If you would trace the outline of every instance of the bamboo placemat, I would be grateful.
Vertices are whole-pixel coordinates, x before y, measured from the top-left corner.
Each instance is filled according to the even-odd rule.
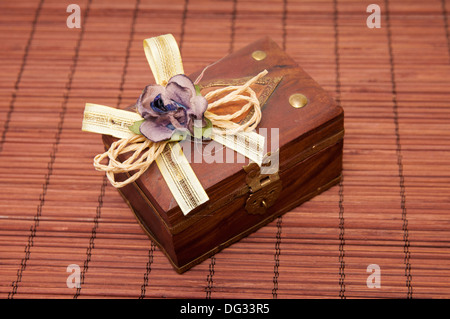
[[[132,1],[80,0],[81,28],[68,29],[66,8],[72,1],[42,0],[0,1],[0,65],[0,298],[100,298],[109,297],[152,298],[156,297],[205,298],[450,298],[450,27],[450,0],[402,1],[385,0],[377,2],[381,9],[381,28],[368,29],[366,7],[374,1],[346,0],[295,1],[291,0],[200,0]],[[124,108],[132,103],[142,88],[153,81],[142,47],[142,39],[166,33],[173,33],[181,48],[186,74],[190,73],[267,34],[281,46],[345,108],[345,135],[343,182],[182,275],[176,274],[160,250],[150,242],[117,192],[92,165],[92,159],[103,147],[99,135],[80,132],[85,101]],[[81,287],[69,288],[66,283],[68,265],[79,265],[81,272]],[[367,266],[379,265],[381,288],[369,288]]]

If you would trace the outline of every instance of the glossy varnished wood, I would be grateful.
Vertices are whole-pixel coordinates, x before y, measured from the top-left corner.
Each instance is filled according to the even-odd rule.
[[[269,71],[268,76],[273,78],[282,77],[281,81],[263,106],[263,118],[259,126],[269,132],[274,128],[278,131],[278,135],[268,134],[268,140],[275,137],[279,146],[280,176],[283,186],[282,192],[277,202],[262,215],[251,215],[246,212],[245,203],[249,195],[248,187],[245,181],[244,163],[201,163],[191,162],[191,166],[208,194],[210,200],[187,215],[183,216],[155,164],[133,185],[125,186],[120,191],[146,231],[166,253],[177,270],[183,272],[219,250],[264,225],[283,213],[338,182],[342,166],[343,112],[336,104],[329,95],[269,38],[263,38],[228,56],[207,70],[200,84],[220,80],[244,78],[258,73],[265,69]],[[300,93],[308,97],[308,104],[301,108],[295,108],[289,102],[289,96]],[[254,59],[251,54],[256,51],[265,51],[266,58],[259,61]],[[206,145],[202,145],[202,150],[193,149],[187,140],[181,143],[184,149],[188,147],[194,151],[203,151]],[[105,147],[109,147],[113,139],[108,136],[104,136]],[[202,158],[194,153],[191,158]],[[190,76],[195,79],[198,73]],[[326,145],[318,148],[325,141]]]

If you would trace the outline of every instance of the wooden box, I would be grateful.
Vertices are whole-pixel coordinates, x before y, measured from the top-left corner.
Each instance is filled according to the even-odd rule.
[[[136,216],[140,224],[148,235],[167,256],[177,272],[182,273],[226,247],[246,236],[302,203],[338,183],[341,177],[344,127],[343,122],[343,111],[328,94],[269,38],[263,38],[224,58],[206,71],[200,83],[203,89],[240,82],[266,69],[270,72],[258,85],[258,96],[262,104],[262,120],[258,127],[271,132],[273,128],[278,128],[278,152],[272,152],[272,157],[278,156],[279,170],[271,174],[261,175],[258,166],[247,159],[243,162],[236,159],[233,163],[197,163],[191,160],[191,166],[209,197],[208,201],[185,216],[180,210],[155,163],[135,182],[119,189],[121,194]],[[115,139],[104,134],[103,140],[107,149]],[[192,141],[180,142],[184,149]],[[192,75],[190,79],[195,79],[200,72]]]

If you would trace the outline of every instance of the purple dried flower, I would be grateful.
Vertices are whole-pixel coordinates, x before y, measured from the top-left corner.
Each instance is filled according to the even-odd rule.
[[[195,87],[192,81],[185,75],[180,74],[172,77],[168,82],[166,87],[159,85],[150,85],[146,86],[137,101],[137,107],[138,111],[145,120],[141,125],[139,129],[142,134],[150,140],[154,142],[158,142],[170,139],[174,132],[189,132],[194,135],[194,122],[201,121],[202,126],[205,126],[204,113],[207,108],[208,104],[205,98],[200,95],[196,95]]]

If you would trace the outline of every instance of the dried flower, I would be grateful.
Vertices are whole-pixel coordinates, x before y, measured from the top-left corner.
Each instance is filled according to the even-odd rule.
[[[144,119],[143,123],[139,127],[140,132],[151,141],[158,142],[170,139],[175,132],[194,134],[194,125],[206,126],[206,122],[204,118],[204,113],[207,109],[208,103],[204,97],[196,94],[196,90],[192,81],[185,75],[180,74],[172,77],[168,82],[166,87],[159,85],[150,85],[146,86],[137,101],[137,107],[138,111]]]

